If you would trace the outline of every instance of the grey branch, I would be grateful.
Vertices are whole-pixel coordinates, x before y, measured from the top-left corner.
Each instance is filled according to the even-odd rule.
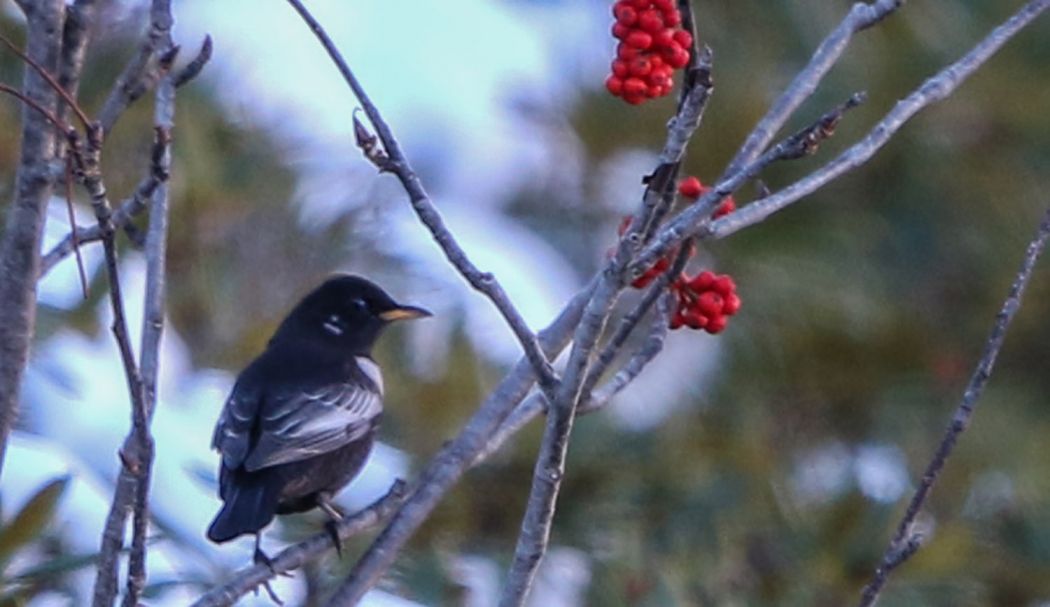
[[[757,124],[729,164],[724,175],[728,176],[738,172],[760,155],[802,103],[812,95],[823,78],[838,61],[854,35],[886,18],[903,4],[903,0],[878,0],[870,4],[857,2],[839,25],[821,43],[805,68],[798,73],[792,82],[775,101],[766,114]]]
[[[114,319],[113,329],[119,344],[128,382],[132,405],[132,427],[120,451],[121,466],[111,505],[103,530],[92,605],[98,607],[111,606],[117,594],[119,557],[128,515],[133,511],[132,540],[128,566],[127,592],[124,597],[124,606],[137,606],[146,578],[146,535],[149,517],[148,496],[154,447],[149,425],[155,399],[156,376],[159,366],[158,356],[163,314],[163,282],[167,196],[165,185],[170,167],[170,126],[173,114],[174,88],[168,72],[176,53],[169,34],[173,25],[170,0],[153,0],[150,13],[150,29],[142,49],[148,48],[150,56],[159,51],[161,59],[157,77],[164,78],[166,90],[159,93],[157,98],[155,135],[150,172],[152,204],[161,214],[147,236],[147,287],[142,344],[142,367],[135,361],[127,335],[117,264],[113,215],[102,180],[99,163],[102,142],[107,128],[111,128],[126,104],[117,109],[111,103],[114,99],[133,100],[123,95],[132,73],[137,81],[143,74],[131,68],[142,58],[142,53],[125,69],[103,109],[104,116],[88,129],[86,157],[80,167],[84,184],[89,192],[105,254]]]
[[[233,604],[242,596],[264,584],[278,575],[295,570],[304,564],[329,552],[333,547],[331,536],[325,532],[285,549],[272,558],[272,568],[262,564],[253,565],[234,574],[228,582],[207,592],[191,605],[191,607],[227,607]],[[377,525],[391,514],[404,500],[404,483],[398,480],[385,495],[370,506],[340,521],[337,526],[337,534],[344,541]]]
[[[820,169],[775,194],[756,201],[732,214],[712,222],[709,229],[713,238],[723,238],[739,230],[761,222],[774,213],[825,185],[845,173],[865,163],[913,116],[930,105],[946,98],[1010,39],[1050,6],[1050,0],[1034,0],[1027,4],[961,58],[932,77],[901,101],[870,130],[868,135]],[[674,228],[686,234],[697,231],[697,218],[684,214],[674,222]]]
[[[590,392],[588,397],[579,404],[577,415],[588,414],[602,409],[621,391],[635,379],[662,349],[667,332],[668,317],[666,308],[661,308],[660,314],[654,315],[649,334],[644,343],[606,384]],[[482,451],[477,454],[471,466],[477,466],[501,448],[503,444],[546,409],[547,403],[541,393],[533,393],[512,412],[492,435]],[[666,303],[666,285],[659,289],[654,285],[649,292],[658,296],[664,294]],[[624,318],[621,322],[621,330],[627,325]],[[644,306],[640,303],[632,315]]]
[[[0,472],[2,467],[9,434],[17,419],[21,384],[27,362],[30,343],[35,327],[36,293],[35,286],[39,263],[40,236],[43,228],[47,203],[50,198],[53,184],[51,167],[56,143],[55,130],[49,119],[32,107],[25,105],[22,111],[21,147],[13,198],[8,210],[0,246],[0,316],[4,319],[0,326]],[[26,16],[28,58],[51,72],[57,70],[60,53],[60,35],[65,4],[63,0],[19,4]],[[56,110],[56,93],[41,75],[27,66],[23,81],[23,93],[34,103],[50,112]]]
[[[150,220],[145,242],[147,264],[140,355],[143,407],[133,410],[133,427],[130,439],[137,444],[137,461],[135,494],[132,509],[132,538],[127,569],[126,591],[122,603],[123,607],[137,607],[147,580],[146,557],[146,540],[149,524],[149,496],[154,455],[154,443],[150,429],[150,421],[157,405],[157,385],[160,366],[160,343],[163,332],[164,315],[169,197],[168,181],[171,169],[171,134],[174,126],[175,104],[175,76],[167,71],[158,83],[155,94],[154,124],[155,138],[151,160],[151,175],[158,183],[150,202]],[[153,0],[151,21],[160,33],[159,50],[162,55],[173,55],[174,45],[171,34],[173,23],[171,0]]]
[[[1020,308],[1024,292],[1031,278],[1034,266],[1050,238],[1050,208],[1044,214],[1035,236],[1028,246],[1021,266],[998,313],[983,352],[941,441],[926,469],[920,482],[872,579],[863,590],[859,607],[869,607],[875,603],[891,572],[916,552],[921,545],[921,537],[913,531],[913,525],[961,434],[969,427],[976,407],[990,377],[1010,324]]]
[[[147,201],[151,199],[159,183],[156,172],[151,169],[148,175],[140,181],[132,195],[122,201],[114,211],[111,218],[115,228],[120,229],[128,226],[130,222],[147,208]],[[39,276],[43,277],[61,261],[74,252],[77,246],[101,240],[101,232],[97,225],[76,227],[41,258]],[[177,89],[195,78],[211,58],[212,50],[211,37],[206,37],[197,56],[174,75],[174,82]]]
[[[540,385],[547,391],[552,391],[558,382],[550,363],[537,342],[537,338],[506,294],[498,280],[492,273],[482,271],[473,263],[445,225],[442,216],[432,202],[392,132],[337,48],[321,26],[299,0],[287,0],[318,39],[359,101],[373,126],[386,152],[385,160],[380,168],[393,174],[398,178],[409,197],[411,205],[447,258],[472,287],[485,295],[491,300],[512,330],[537,373]]]
[[[667,139],[659,158],[660,163],[649,179],[643,199],[613,257],[599,276],[598,285],[573,336],[573,344],[560,387],[547,412],[547,421],[533,475],[533,480],[514,556],[500,600],[500,607],[514,607],[524,604],[547,547],[557,499],[564,474],[569,441],[581,398],[589,392],[588,375],[597,378],[591,371],[592,354],[603,333],[613,307],[625,285],[624,272],[639,247],[641,238],[657,213],[669,206],[674,194],[678,169],[688,143],[699,125],[710,94],[710,83],[697,78],[683,93],[682,102],[674,118],[669,122]],[[680,259],[678,269],[685,262]]]

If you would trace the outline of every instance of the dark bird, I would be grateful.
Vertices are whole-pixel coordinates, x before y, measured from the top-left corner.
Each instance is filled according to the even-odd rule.
[[[212,446],[220,452],[219,495],[225,503],[206,533],[210,541],[224,542],[249,533],[256,534],[255,562],[270,562],[259,546],[261,532],[277,514],[300,512],[319,507],[331,518],[326,526],[337,548],[341,548],[335,525],[340,516],[329,500],[358,474],[370,451],[383,409],[383,382],[379,367],[370,355],[373,345],[386,326],[393,321],[430,316],[428,310],[398,303],[378,286],[360,277],[338,274],[307,295],[281,323],[263,353],[242,370],[224,406],[214,432]]]

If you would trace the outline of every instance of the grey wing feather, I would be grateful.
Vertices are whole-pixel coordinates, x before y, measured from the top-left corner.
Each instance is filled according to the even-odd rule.
[[[303,459],[331,451],[364,437],[374,429],[375,422],[382,411],[382,398],[379,393],[357,384],[340,383],[309,391],[305,390],[281,394],[268,395],[266,405],[261,413],[259,438],[244,462],[245,468],[249,471]]]
[[[246,459],[250,446],[251,429],[260,404],[259,394],[252,392],[248,392],[236,386],[226,402],[213,434],[212,447],[220,451],[225,466],[231,469],[237,468]]]

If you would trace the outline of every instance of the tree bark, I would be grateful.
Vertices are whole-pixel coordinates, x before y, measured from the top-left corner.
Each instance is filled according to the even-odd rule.
[[[0,474],[10,432],[18,417],[20,391],[35,325],[36,289],[42,232],[53,183],[51,166],[54,159],[56,136],[54,128],[40,113],[27,106],[22,109],[22,142],[14,195],[0,243],[0,367]],[[30,58],[52,73],[56,73],[60,56],[65,4],[62,0],[43,0],[33,3],[23,3],[27,24],[27,53]],[[56,108],[56,94],[39,74],[27,67],[23,81],[23,91],[26,96],[51,111]]]

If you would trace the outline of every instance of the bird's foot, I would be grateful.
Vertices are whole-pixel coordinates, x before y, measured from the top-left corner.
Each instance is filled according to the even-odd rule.
[[[269,580],[264,580],[260,585],[266,592],[271,601],[280,606],[284,605],[284,603],[280,598],[275,592],[270,584]],[[255,594],[258,595],[258,586],[255,589]]]
[[[324,526],[326,531],[330,536],[340,559],[342,558],[342,541],[339,532],[339,522],[342,521],[345,515],[331,502],[331,496],[325,492],[318,495],[317,502],[319,508],[328,515],[329,519]]]
[[[342,560],[342,541],[339,532],[339,525],[338,521],[333,519],[328,521],[324,525],[325,531],[327,532],[335,547],[338,556]]]

